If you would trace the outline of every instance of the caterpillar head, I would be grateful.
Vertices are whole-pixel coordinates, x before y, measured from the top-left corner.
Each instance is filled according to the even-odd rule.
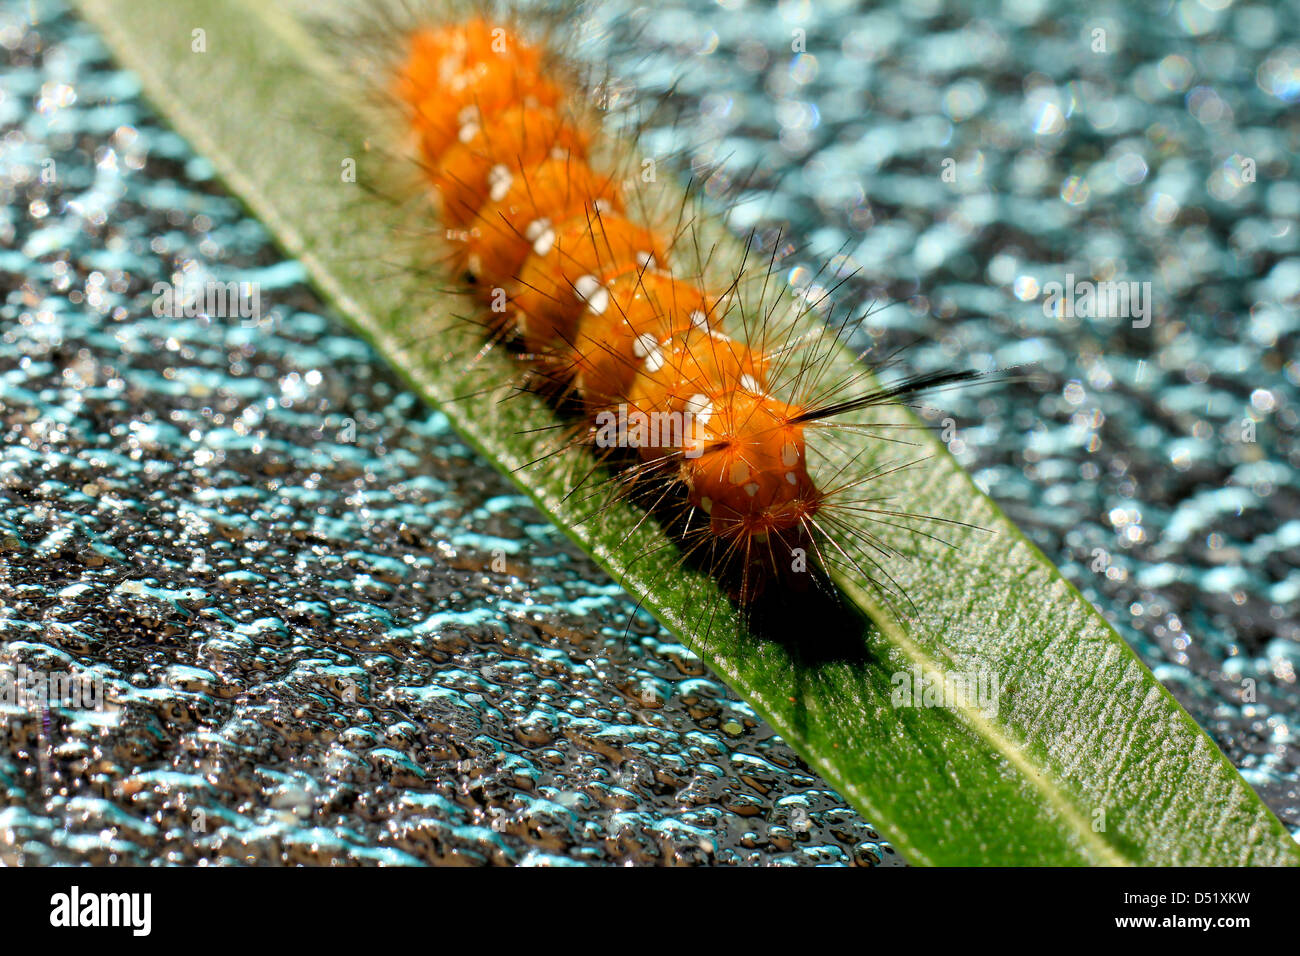
[[[696,412],[695,429],[681,468],[693,504],[709,515],[713,534],[736,541],[739,548],[766,542],[771,536],[783,540],[802,535],[820,506],[821,497],[807,472],[803,426],[795,421],[802,410],[768,395],[738,388],[707,398],[707,407]]]

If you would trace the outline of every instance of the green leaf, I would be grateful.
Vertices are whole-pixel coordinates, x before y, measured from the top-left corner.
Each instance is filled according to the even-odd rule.
[[[320,292],[488,459],[511,475],[544,511],[671,629],[696,644],[710,665],[915,864],[1295,864],[1298,846],[1216,747],[1103,619],[955,464],[934,436],[918,431],[924,463],[890,476],[890,490],[910,511],[954,517],[988,530],[944,530],[957,549],[900,530],[889,542],[915,555],[889,569],[921,612],[912,618],[894,614],[880,593],[847,575],[838,575],[845,592],[877,623],[849,636],[865,653],[824,659],[751,634],[726,604],[700,647],[695,623],[701,607],[718,606],[722,594],[706,575],[676,570],[677,552],[634,505],[617,502],[595,522],[578,523],[586,508],[566,496],[568,470],[552,462],[524,468],[539,452],[538,437],[525,431],[555,423],[555,413],[532,395],[497,404],[507,389],[476,403],[450,400],[467,391],[460,370],[482,343],[473,327],[448,318],[459,302],[438,293],[438,280],[411,270],[394,278],[393,207],[340,182],[340,164],[348,156],[366,164],[367,118],[343,91],[348,73],[316,35],[276,3],[230,0],[76,0],[163,113],[308,270]],[[995,674],[1002,688],[995,714],[967,707],[894,707],[892,677],[918,669],[941,680],[972,673]],[[510,382],[512,362],[497,350],[482,360],[479,381]],[[872,469],[898,458],[897,446],[863,439],[867,449],[855,468]],[[845,639],[809,625],[805,648]],[[206,53],[191,50],[194,29],[206,30]],[[916,424],[905,411],[890,410],[887,420]],[[852,356],[836,354],[837,369],[851,370]]]

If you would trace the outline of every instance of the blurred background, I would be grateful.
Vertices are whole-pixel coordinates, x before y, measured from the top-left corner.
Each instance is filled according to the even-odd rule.
[[[766,726],[452,434],[317,298],[194,152],[160,123],[93,34],[59,2],[0,2],[0,290],[0,677],[74,669],[103,687],[102,710],[0,704],[0,860],[6,862],[899,864],[899,855]],[[647,8],[612,0],[583,6],[574,27],[580,53],[644,92],[647,142],[656,154],[678,153],[738,230],[782,231],[781,277],[804,293],[836,284],[834,307],[869,312],[857,342],[913,371],[1034,365],[1039,381],[944,393],[924,413],[977,480],[1107,616],[1294,833],[1300,825],[1298,398],[1300,5],[1187,0],[1139,9],[1104,3],[1079,13],[1049,2],[860,4],[669,0]],[[153,284],[178,278],[259,283],[264,319],[155,317]],[[1073,282],[1136,282],[1143,307],[1097,314],[1063,291]]]

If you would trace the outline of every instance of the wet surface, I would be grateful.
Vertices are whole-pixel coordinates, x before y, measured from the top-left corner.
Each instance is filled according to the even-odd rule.
[[[0,592],[0,677],[10,689],[0,747],[0,860],[7,863],[661,863],[898,864],[898,854],[737,699],[452,434],[443,416],[420,405],[369,348],[331,316],[188,147],[156,121],[89,31],[53,4],[31,29],[25,3],[1,7],[0,40],[7,62],[0,102],[0,185],[7,201],[0,229]],[[156,283],[224,281],[257,282],[261,303],[250,318],[155,315]],[[80,707],[38,698],[50,675],[77,674]]]
[[[646,135],[658,154],[684,153],[707,195],[727,198],[736,230],[780,231],[789,252],[780,267],[789,284],[815,297],[846,278],[832,299],[839,309],[870,308],[858,345],[881,357],[901,348],[899,372],[1029,367],[1041,385],[990,385],[938,395],[924,413],[963,465],[1114,625],[1294,832],[1300,834],[1300,479],[1300,189],[1295,160],[1300,132],[1300,4],[1186,0],[1166,5],[912,2],[869,6],[845,0],[692,2],[648,8],[615,2],[596,5],[596,60],[612,54],[618,70],[666,102]],[[1137,309],[1085,306],[1081,282],[1137,282]]]

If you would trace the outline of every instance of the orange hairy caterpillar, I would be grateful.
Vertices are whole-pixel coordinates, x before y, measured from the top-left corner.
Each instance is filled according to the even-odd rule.
[[[882,540],[836,520],[837,507],[873,514],[887,524],[919,516],[882,507],[880,497],[853,502],[848,495],[880,472],[818,486],[809,470],[808,434],[847,413],[904,399],[928,388],[970,380],[975,372],[943,372],[844,397],[858,380],[826,384],[816,361],[806,358],[811,343],[746,307],[739,280],[721,287],[704,277],[709,250],[701,250],[691,222],[652,213],[635,177],[624,178],[596,118],[576,106],[585,93],[574,76],[513,26],[476,17],[410,31],[389,86],[405,112],[421,169],[447,235],[451,268],[469,281],[496,340],[514,339],[559,401],[577,405],[585,420],[580,442],[610,451],[621,447],[638,458],[617,477],[625,488],[646,492],[652,505],[679,502],[678,529],[688,556],[704,549],[710,561],[743,600],[771,578],[815,566],[846,565],[878,583],[830,532],[838,529],[880,557],[864,557],[885,580],[893,580],[881,561],[894,553]],[[722,328],[729,313],[745,324],[745,336],[732,338]]]

